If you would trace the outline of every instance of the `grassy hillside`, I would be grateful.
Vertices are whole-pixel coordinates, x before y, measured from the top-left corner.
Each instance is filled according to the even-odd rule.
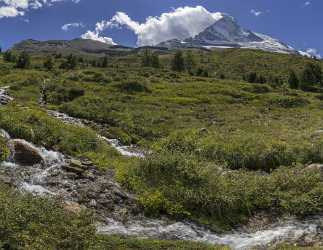
[[[94,67],[87,57],[79,61],[76,66],[70,69],[58,67],[67,60],[63,57],[53,58],[53,69],[44,69],[43,63],[47,60],[41,54],[31,57],[32,65],[24,69],[15,68],[15,63],[0,61],[0,86],[10,86],[9,92],[16,99],[13,103],[0,109],[0,126],[15,136],[71,155],[91,158],[102,170],[111,169],[115,171],[117,180],[126,188],[137,194],[141,205],[147,215],[155,217],[166,215],[176,219],[191,219],[207,225],[217,230],[229,229],[242,223],[255,214],[263,212],[277,216],[289,214],[303,216],[323,213],[323,184],[320,172],[314,169],[305,171],[307,164],[323,162],[322,129],[323,125],[322,94],[291,89],[286,84],[288,73],[291,68],[300,74],[310,60],[299,56],[282,55],[250,50],[227,50],[209,52],[193,51],[196,62],[195,70],[202,68],[209,73],[202,76],[185,72],[175,72],[170,69],[171,54],[160,55],[160,68],[142,67],[140,55],[135,54],[119,57],[109,57],[107,67]],[[138,160],[121,157],[111,148],[99,142],[94,133],[96,129],[111,138],[118,138],[125,144],[134,144],[151,152],[146,159]],[[64,124],[50,117],[38,103],[42,92],[46,95],[46,107],[64,112],[72,116],[90,120],[101,125],[90,128],[81,128]],[[135,249],[175,249],[187,249],[185,243],[164,243],[151,243],[155,248],[145,248],[135,240],[129,244]],[[268,82],[263,84],[241,81],[246,72],[255,72],[264,76]],[[123,243],[103,240],[99,244],[114,244],[124,250]],[[281,78],[281,85],[273,84],[269,79]]]

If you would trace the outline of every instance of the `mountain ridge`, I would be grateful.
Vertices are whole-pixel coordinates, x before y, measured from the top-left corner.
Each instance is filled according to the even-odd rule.
[[[14,45],[10,50],[19,51],[25,51],[29,53],[40,53],[38,52],[47,53],[60,53],[64,54],[71,53],[94,54],[122,54],[128,52],[132,50],[132,48],[120,45],[110,45],[98,41],[87,39],[76,38],[71,40],[53,40],[41,41],[30,39],[24,40]]]
[[[214,23],[198,34],[196,36],[187,38],[183,40],[175,39],[170,40],[159,43],[157,46],[171,48],[183,48],[194,47],[198,48],[202,47],[211,49],[214,48],[241,48],[258,49],[266,51],[293,54],[298,52],[290,46],[276,39],[264,34],[258,33],[242,28],[238,23],[235,18],[226,14],[222,14],[222,18],[218,19]]]

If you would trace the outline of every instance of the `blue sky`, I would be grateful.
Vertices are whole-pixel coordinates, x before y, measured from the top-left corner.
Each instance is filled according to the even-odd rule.
[[[145,41],[147,34],[142,30],[149,27],[139,25],[145,23],[148,16],[160,16],[164,13],[173,12],[178,8],[188,6],[192,7],[203,6],[209,13],[222,12],[227,13],[235,17],[243,27],[262,33],[270,35],[283,41],[298,49],[306,50],[312,48],[323,54],[323,0],[317,0],[212,0],[92,0],[0,0],[0,42],[6,49],[21,40],[31,38],[42,40],[53,39],[70,39],[79,37],[89,31],[96,33],[95,36],[112,38],[115,43],[132,46],[136,45],[138,35]],[[128,17],[126,25],[115,27],[108,22],[117,12],[123,12],[123,19]],[[103,29],[95,30],[96,23],[105,21]],[[189,27],[197,29],[192,22]],[[197,20],[201,15],[197,12]],[[61,29],[65,24],[65,30]]]

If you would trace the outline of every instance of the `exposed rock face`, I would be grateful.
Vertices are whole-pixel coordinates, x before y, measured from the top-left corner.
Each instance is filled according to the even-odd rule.
[[[3,87],[1,88],[0,89],[0,105],[6,105],[14,99],[8,95],[7,90],[10,87]]]
[[[29,143],[23,140],[18,139],[14,139],[9,141],[9,146],[12,152],[12,157],[15,163],[26,166],[30,166],[38,164],[43,164],[44,160],[40,153],[40,152],[36,147]]]
[[[88,208],[94,209],[98,214],[104,217],[107,216],[118,218],[121,216],[126,216],[132,214],[136,214],[138,210],[135,197],[125,191],[116,183],[112,172],[103,173],[96,169],[96,167],[92,163],[87,160],[68,159],[59,171],[49,173],[43,181],[49,189],[61,196],[65,197],[68,200],[83,205]]]

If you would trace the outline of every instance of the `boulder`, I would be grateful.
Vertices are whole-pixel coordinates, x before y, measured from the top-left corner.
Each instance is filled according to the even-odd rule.
[[[86,168],[82,163],[81,161],[74,159],[72,159],[69,164],[63,166],[63,169],[68,172],[71,172],[77,174],[82,174],[86,169]]]
[[[38,164],[44,164],[44,160],[39,150],[33,145],[24,140],[19,139],[9,140],[9,147],[10,147],[14,162],[20,165],[29,166],[35,165]]]
[[[311,164],[309,165],[305,168],[305,171],[315,171],[320,173],[323,179],[323,164]]]
[[[81,212],[84,208],[85,207],[83,207],[79,204],[75,202],[70,201],[66,201],[65,203],[64,201],[64,209],[75,214],[80,214]]]

